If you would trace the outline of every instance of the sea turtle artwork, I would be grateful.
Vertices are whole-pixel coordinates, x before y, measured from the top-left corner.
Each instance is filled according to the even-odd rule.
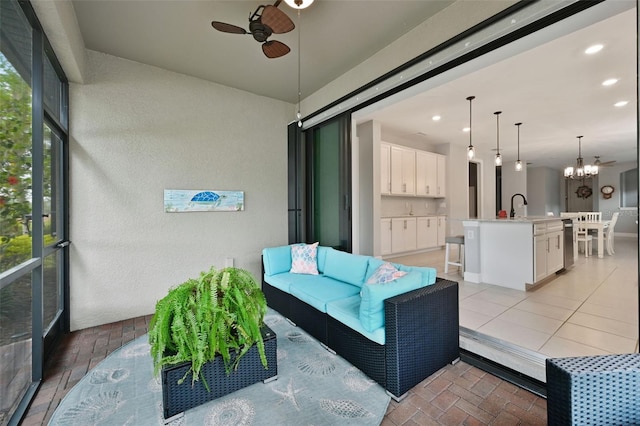
[[[183,212],[214,211],[240,211],[244,210],[244,191],[194,190],[164,190],[164,204],[165,212],[172,212],[170,213]]]
[[[208,205],[217,207],[221,204],[224,197],[212,191],[204,191],[198,193],[191,198],[191,203],[198,204]]]

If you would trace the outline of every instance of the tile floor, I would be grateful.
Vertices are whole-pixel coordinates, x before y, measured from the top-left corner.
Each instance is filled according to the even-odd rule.
[[[587,258],[581,253],[572,267],[549,282],[528,291],[520,291],[492,285],[471,283],[463,280],[456,267],[450,267],[448,276],[444,274],[444,250],[390,259],[397,262],[415,265],[437,267],[439,275],[459,282],[460,306],[460,326],[511,343],[538,353],[546,357],[555,357],[638,352],[638,311],[637,238],[621,237],[615,239],[615,255],[602,258],[593,255]]]
[[[410,390],[406,398],[399,403],[391,401],[382,423],[385,426],[416,425],[546,425],[546,400],[461,361],[440,370]],[[74,332],[63,337],[57,352],[47,363],[44,380],[23,421],[22,426],[33,426],[47,424],[59,403],[71,388],[91,369],[113,351],[147,332],[150,316],[146,316]]]

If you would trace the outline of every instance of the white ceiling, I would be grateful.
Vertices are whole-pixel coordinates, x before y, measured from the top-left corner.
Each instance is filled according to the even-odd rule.
[[[299,22],[297,12],[282,2],[279,6],[293,21],[297,28],[290,33],[273,35],[268,39],[282,41],[292,49],[288,55],[275,59],[267,59],[262,52],[261,45],[248,35],[222,33],[212,28],[211,21],[215,20],[236,25],[248,30],[249,17],[260,4],[274,4],[274,1],[156,0],[121,1],[117,0],[72,0],[86,48],[212,81],[291,103],[297,102],[298,30],[300,28],[302,91],[302,97],[309,95],[363,61],[453,2],[452,0],[402,0],[370,1],[316,0],[309,8],[302,10]]]
[[[468,145],[468,134],[460,131],[469,122],[467,97],[473,94],[473,144],[482,150],[496,148],[496,125],[494,111],[501,110],[500,145],[505,162],[516,158],[515,122],[521,122],[521,159],[535,166],[563,167],[575,162],[579,145],[575,136],[582,135],[582,152],[587,162],[600,155],[602,161],[633,161],[636,157],[636,72],[637,60],[635,8],[625,13],[467,75],[437,86],[417,96],[359,118],[380,120],[386,132],[402,138],[435,143],[446,142]],[[257,1],[147,0],[128,1],[110,0],[72,0],[80,28],[87,48],[293,103],[297,101],[297,30],[269,38],[287,43],[293,51],[282,58],[267,59],[256,41],[249,35],[220,33],[211,27],[212,19],[248,28],[248,17],[261,3]],[[300,17],[283,2],[279,8],[287,13],[301,30],[302,97],[313,93],[450,4],[451,0],[402,0],[370,1],[316,0]],[[596,41],[606,45],[600,53],[589,57],[582,53],[585,48]],[[606,89],[599,84],[608,77],[620,78],[618,84]],[[622,99],[630,101],[625,108],[614,108],[613,103]],[[436,123],[431,120],[433,114],[441,114],[442,120]]]
[[[495,150],[497,139],[495,111],[500,111],[500,150],[505,162],[515,160],[517,156],[517,122],[523,123],[520,129],[520,159],[527,162],[530,167],[545,166],[561,169],[575,164],[579,146],[577,136],[582,135],[582,155],[586,162],[592,163],[598,154],[603,162],[614,160],[621,162],[635,161],[637,145],[636,89],[637,85],[636,12],[634,8],[532,49],[429,89],[422,93],[358,118],[358,122],[374,119],[382,123],[383,135],[438,144],[447,142],[468,146],[470,135],[461,130],[469,125],[469,103],[466,98],[473,95],[472,130],[473,145],[481,150]],[[605,45],[599,53],[589,56],[583,52],[595,42]],[[607,78],[617,78],[620,82],[608,88],[600,84]],[[630,102],[621,108],[612,106],[621,99]],[[437,122],[431,119],[436,114],[443,118]]]

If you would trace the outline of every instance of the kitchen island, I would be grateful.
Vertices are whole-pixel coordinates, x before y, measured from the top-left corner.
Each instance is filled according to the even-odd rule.
[[[564,267],[564,258],[563,223],[559,217],[517,217],[507,218],[463,220],[465,244],[465,265],[464,280],[470,282],[491,284],[521,290],[525,290],[547,280]]]

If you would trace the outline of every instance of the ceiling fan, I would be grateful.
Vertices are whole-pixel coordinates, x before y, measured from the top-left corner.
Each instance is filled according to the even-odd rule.
[[[603,162],[600,160],[600,156],[594,156],[595,160],[593,165],[599,167],[608,167],[613,165],[616,161],[616,160],[607,161]]]
[[[272,5],[259,5],[255,11],[249,17],[249,32],[241,27],[232,24],[216,21],[212,21],[212,26],[218,31],[235,34],[251,34],[256,41],[262,43],[262,50],[266,57],[271,58],[277,58],[285,55],[290,52],[290,48],[285,44],[279,41],[267,39],[273,34],[279,34],[286,33],[293,30],[295,26],[292,20],[283,12],[277,8],[282,0],[278,0]]]

